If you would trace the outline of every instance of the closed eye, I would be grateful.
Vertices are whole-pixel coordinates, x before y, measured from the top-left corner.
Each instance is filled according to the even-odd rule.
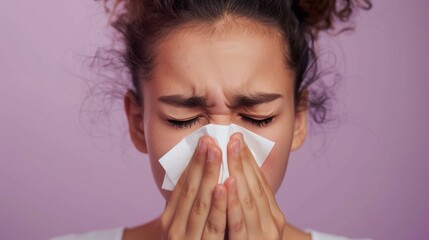
[[[172,126],[178,129],[183,129],[190,128],[200,120],[200,117],[196,117],[191,119],[186,120],[168,119],[167,122]]]
[[[258,119],[250,117],[245,115],[241,115],[241,117],[243,120],[244,121],[250,123],[259,127],[264,127],[270,124],[273,120],[274,116],[268,117],[269,118]]]

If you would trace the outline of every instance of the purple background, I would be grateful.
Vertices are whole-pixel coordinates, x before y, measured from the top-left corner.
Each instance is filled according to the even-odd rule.
[[[44,239],[61,234],[122,226],[133,226],[155,218],[163,209],[163,199],[155,188],[146,157],[136,151],[128,139],[121,102],[109,116],[100,116],[97,120],[103,127],[101,131],[88,131],[79,120],[82,102],[87,91],[86,78],[93,76],[84,61],[98,47],[107,44],[105,16],[100,5],[93,1],[73,0],[42,0],[38,1],[2,0],[0,11],[0,239]],[[336,54],[337,68],[344,78],[338,86],[336,106],[340,121],[336,126],[325,130],[318,128],[319,133],[309,136],[303,148],[292,154],[286,178],[277,196],[288,220],[303,228],[311,228],[352,237],[369,237],[375,239],[424,239],[427,234],[429,214],[428,160],[427,155],[429,111],[428,20],[429,1],[384,0],[375,2],[373,10],[359,15],[355,33],[324,38],[323,49]]]

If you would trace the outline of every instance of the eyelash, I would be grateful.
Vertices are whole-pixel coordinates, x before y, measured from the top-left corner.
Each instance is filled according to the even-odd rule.
[[[195,118],[187,120],[181,121],[183,120],[173,120],[171,119],[167,120],[169,124],[177,129],[183,129],[190,128],[200,120],[200,117],[195,117]]]
[[[256,119],[243,115],[241,115],[241,118],[245,121],[250,123],[259,127],[265,127],[271,123],[274,117],[270,117],[263,119]]]
[[[173,120],[171,119],[167,120],[169,124],[177,129],[185,129],[190,128],[194,125],[199,122],[200,118],[201,117],[197,117],[195,118],[183,121],[177,120]],[[258,127],[265,127],[271,123],[274,117],[270,117],[263,119],[258,120],[241,114],[241,118],[245,121],[252,124],[257,126]]]

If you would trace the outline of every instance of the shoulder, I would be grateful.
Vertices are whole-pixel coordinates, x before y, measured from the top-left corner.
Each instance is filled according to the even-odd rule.
[[[123,232],[124,232],[124,228],[120,227],[119,228],[102,230],[94,231],[83,234],[73,234],[62,236],[52,238],[51,240],[122,240]]]
[[[307,230],[307,232],[311,234],[311,239],[314,240],[371,240],[366,238],[365,239],[361,238],[357,239],[353,239],[341,236],[331,235],[333,234],[324,233],[313,230]]]

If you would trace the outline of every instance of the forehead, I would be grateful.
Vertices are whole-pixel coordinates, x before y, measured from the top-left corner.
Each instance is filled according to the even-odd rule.
[[[291,74],[284,61],[286,49],[282,35],[275,27],[247,19],[227,17],[223,19],[209,23],[205,22],[191,23],[182,26],[168,33],[158,45],[156,51],[156,60],[151,81],[158,82],[169,85],[172,92],[184,88],[192,88],[194,92],[199,91],[199,86],[215,84],[228,85],[232,89],[237,88],[245,91],[253,85],[261,85],[261,80],[268,84],[270,79],[280,79],[285,80],[290,78]]]
[[[287,47],[283,36],[277,28],[271,25],[262,23],[258,21],[246,18],[227,15],[221,19],[215,21],[199,22],[191,22],[181,25],[167,33],[160,41],[156,48],[156,56],[164,55],[165,50],[175,50],[177,54],[183,47],[192,47],[185,50],[195,49],[194,53],[200,51],[197,47],[215,47],[215,45],[222,48],[222,43],[229,41],[234,41],[239,44],[249,44],[260,45],[260,49],[265,51],[270,49],[275,51],[283,57]]]

